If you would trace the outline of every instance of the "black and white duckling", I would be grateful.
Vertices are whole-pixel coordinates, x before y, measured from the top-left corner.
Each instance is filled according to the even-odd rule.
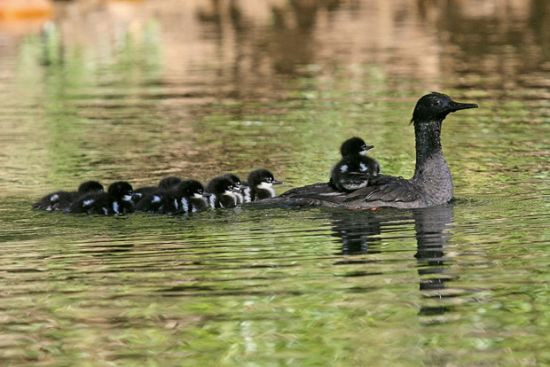
[[[248,184],[251,190],[251,201],[256,201],[264,199],[269,198],[275,197],[276,195],[273,185],[282,184],[282,182],[275,179],[273,175],[269,170],[265,169],[258,169],[251,172],[248,177]]]
[[[64,191],[59,191],[48,194],[31,206],[35,209],[50,211],[66,210],[74,200],[83,195],[90,193],[104,192],[104,188],[98,181],[86,181],[81,183],[77,190],[72,192]]]
[[[133,190],[131,185],[125,181],[118,181],[111,184],[108,189],[107,193],[93,193],[84,195],[79,198],[70,205],[68,212],[73,213],[101,214],[102,215],[114,215],[130,213],[134,211],[134,206],[132,200]]]
[[[182,182],[181,178],[174,176],[167,176],[159,181],[158,186],[148,186],[137,188],[134,192],[132,200],[135,205],[144,197],[150,194],[157,192],[159,189],[164,190],[169,190],[174,188]]]
[[[207,187],[207,192],[211,194],[209,199],[210,207],[215,208],[232,208],[236,207],[239,203],[238,195],[234,192],[238,189],[237,188],[233,180],[225,175],[224,175],[213,178],[208,184]]]
[[[151,212],[174,215],[179,214],[186,214],[202,210],[208,208],[208,203],[207,199],[209,194],[205,193],[202,184],[195,180],[186,180],[169,190],[158,189],[156,192],[147,194],[136,206],[137,211]]]
[[[238,205],[252,201],[251,200],[251,195],[250,188],[246,183],[242,182],[238,176],[234,174],[229,173],[224,175],[226,177],[232,180],[235,187],[234,192],[238,201]]]
[[[370,179],[379,175],[380,168],[378,162],[372,158],[367,156],[368,150],[372,149],[373,145],[368,145],[360,138],[354,137],[345,141],[341,146],[342,160],[333,167],[329,184],[336,190],[343,192],[353,191],[367,186]]]

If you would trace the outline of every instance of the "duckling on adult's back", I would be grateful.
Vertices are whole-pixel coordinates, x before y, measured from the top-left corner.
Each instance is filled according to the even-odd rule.
[[[366,209],[382,207],[407,208],[420,208],[434,206],[449,202],[453,196],[453,185],[450,170],[444,158],[440,140],[440,136],[442,123],[448,114],[462,109],[477,108],[476,104],[455,102],[449,96],[434,92],[420,98],[415,107],[412,120],[415,129],[416,151],[416,164],[414,176],[410,179],[399,177],[380,175],[373,179],[368,186],[349,193],[341,193],[334,190],[330,185],[321,183],[290,190],[279,197],[270,200],[268,204],[290,206],[317,206],[340,207],[352,209]]]
[[[368,145],[360,138],[354,137],[345,141],[341,146],[342,159],[333,168],[331,172],[331,177],[329,183],[331,187],[338,191],[345,192],[353,191],[368,185],[370,179],[377,176],[380,170],[378,162],[372,158],[367,156],[368,150],[372,149],[373,145]]]

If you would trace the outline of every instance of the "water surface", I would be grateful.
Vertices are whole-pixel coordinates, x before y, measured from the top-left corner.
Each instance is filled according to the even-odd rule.
[[[125,365],[352,366],[359,365],[530,366],[550,364],[549,218],[550,54],[549,4],[545,1],[393,1],[210,1],[120,2],[60,2],[50,24],[0,22],[0,191],[1,290],[0,305],[0,358],[3,365]],[[443,124],[443,147],[454,177],[456,202],[447,206],[411,211],[384,210],[363,212],[273,209],[208,212],[187,218],[140,215],[116,218],[86,217],[33,212],[29,205],[41,195],[59,188],[72,189],[82,180],[94,178],[106,183],[125,178],[137,186],[151,183],[169,174],[205,180],[227,170],[246,176],[251,168],[267,167],[286,183],[281,190],[326,179],[342,140],[356,134],[377,147],[372,151],[385,173],[409,177],[414,169],[414,136],[409,121],[416,99],[430,90],[444,91],[458,100],[478,103],[481,109],[453,114]]]

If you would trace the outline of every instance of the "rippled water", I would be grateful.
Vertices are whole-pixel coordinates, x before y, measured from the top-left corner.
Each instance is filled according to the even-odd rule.
[[[530,366],[550,364],[549,216],[550,118],[550,9],[548,1],[322,1],[246,1],[72,2],[57,4],[55,19],[42,30],[36,23],[0,21],[0,239],[1,243],[0,358],[2,365],[217,365],[268,366],[275,365]],[[384,173],[409,176],[414,168],[414,136],[408,121],[416,98],[431,90],[444,91],[459,100],[480,103],[480,109],[451,115],[444,123],[443,146],[454,177],[456,202],[449,206],[413,211],[382,210],[365,212],[278,209],[205,212],[188,219],[138,214],[119,218],[87,217],[32,212],[30,204],[44,193],[60,188],[73,188],[82,180],[94,178],[107,182],[126,178],[138,187],[172,174],[204,180],[226,170],[245,175],[250,169],[265,166],[286,182],[283,189],[326,179],[342,139],[359,134],[371,143]]]

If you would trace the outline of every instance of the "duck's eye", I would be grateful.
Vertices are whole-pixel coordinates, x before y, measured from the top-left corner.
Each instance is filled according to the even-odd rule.
[[[434,106],[439,106],[441,104],[440,100],[435,100],[433,103]]]

